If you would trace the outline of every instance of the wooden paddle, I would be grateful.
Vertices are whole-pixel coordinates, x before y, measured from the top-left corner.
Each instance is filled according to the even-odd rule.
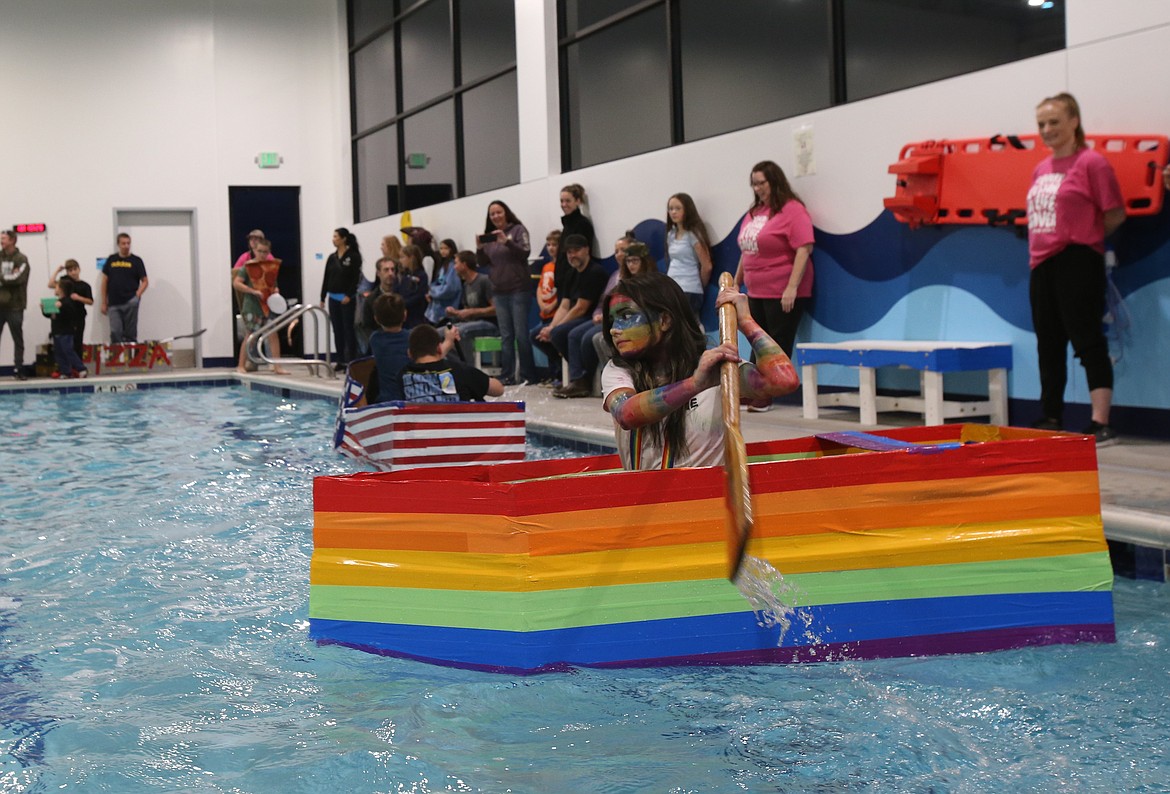
[[[724,362],[721,367],[720,378],[723,417],[725,424],[725,438],[726,501],[729,517],[727,533],[728,577],[734,583],[739,571],[753,524],[750,488],[748,476],[746,448],[740,428],[739,365],[734,362]],[[719,320],[720,342],[738,345],[736,308],[729,303],[719,307]],[[721,289],[736,287],[731,273],[723,273],[718,284]]]

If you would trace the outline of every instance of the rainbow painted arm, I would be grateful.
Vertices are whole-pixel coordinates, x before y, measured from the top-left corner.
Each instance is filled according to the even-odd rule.
[[[681,381],[641,392],[635,393],[632,389],[621,391],[613,395],[609,403],[608,409],[617,424],[625,430],[630,430],[660,422],[676,410],[683,407],[696,395],[703,390],[693,376]]]
[[[739,330],[745,335],[755,354],[755,363],[744,363],[739,367],[741,400],[768,398],[790,394],[800,387],[799,377],[791,361],[781,348],[751,317],[747,316],[739,319]]]

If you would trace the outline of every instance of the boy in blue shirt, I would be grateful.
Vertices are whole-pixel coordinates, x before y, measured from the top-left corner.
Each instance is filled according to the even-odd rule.
[[[406,308],[402,297],[396,293],[383,293],[376,298],[373,305],[374,318],[379,327],[369,338],[370,351],[376,362],[378,393],[374,402],[402,401],[404,397],[401,375],[402,369],[409,363],[408,350],[409,332],[402,330],[406,315]]]

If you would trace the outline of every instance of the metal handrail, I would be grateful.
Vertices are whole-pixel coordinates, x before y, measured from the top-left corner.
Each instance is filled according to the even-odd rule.
[[[323,367],[329,378],[337,378],[331,362],[332,341],[329,317],[325,310],[312,304],[294,304],[281,314],[269,320],[265,325],[248,335],[244,342],[249,359],[257,363],[267,363],[273,365],[302,365],[313,369],[315,375],[320,376],[319,369]],[[312,337],[313,343],[313,358],[272,358],[266,353],[262,343],[273,334],[277,334],[299,319],[306,316],[313,321]],[[324,359],[321,358],[319,324],[324,317],[325,341]],[[307,326],[303,332],[302,336],[306,343],[310,336]]]

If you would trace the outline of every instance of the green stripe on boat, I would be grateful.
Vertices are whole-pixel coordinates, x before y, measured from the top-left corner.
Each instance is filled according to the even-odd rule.
[[[737,589],[725,579],[715,579],[524,592],[504,592],[328,585],[311,585],[310,618],[344,620],[523,632],[740,612],[747,611],[747,603]],[[925,598],[1049,592],[1108,591],[1112,586],[1113,574],[1107,551],[1087,554],[947,565],[786,575],[785,581],[795,589],[795,606],[805,606]]]

